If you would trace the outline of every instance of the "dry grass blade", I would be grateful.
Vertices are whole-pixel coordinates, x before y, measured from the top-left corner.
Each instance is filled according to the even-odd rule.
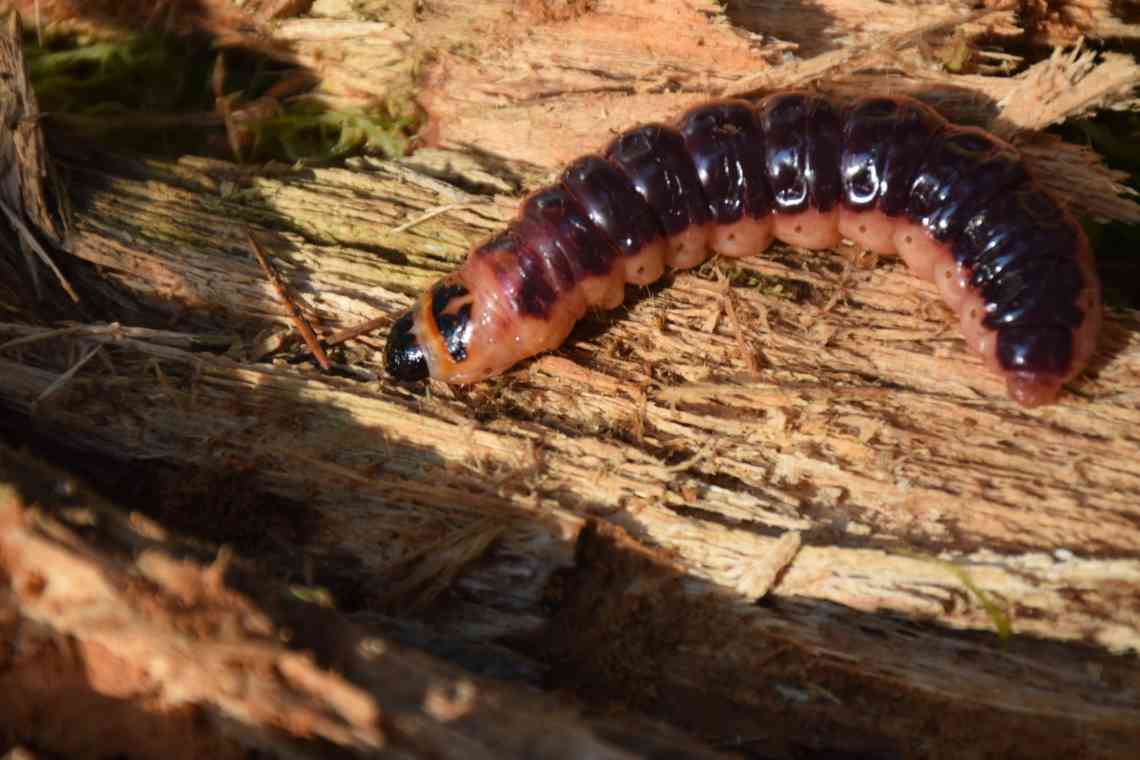
[[[61,389],[77,374],[79,370],[91,360],[102,348],[99,344],[89,348],[87,352],[74,364],[62,374],[35,399],[34,405],[38,405],[46,400]]]
[[[56,265],[22,217],[4,200],[0,200],[0,207],[11,226],[18,233],[19,239],[25,251],[31,251],[55,276],[60,285],[74,302],[78,303],[80,298],[65,276]],[[33,268],[31,272],[37,290],[39,281]],[[41,295],[37,291],[37,297]]]

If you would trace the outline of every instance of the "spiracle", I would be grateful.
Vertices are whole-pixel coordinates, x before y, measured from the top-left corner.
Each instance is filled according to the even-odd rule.
[[[965,340],[990,368],[1005,377],[1010,396],[1025,407],[1049,403],[1090,360],[1101,321],[1101,290],[1086,237],[1073,215],[1038,186],[1017,150],[982,129],[953,125],[922,103],[903,97],[866,97],[841,108],[821,95],[795,91],[773,94],[756,105],[736,100],[712,101],[686,112],[675,125],[645,124],[620,134],[603,153],[574,160],[556,183],[530,195],[509,227],[473,249],[461,269],[434,284],[392,326],[385,353],[386,372],[402,382],[432,377],[453,384],[473,383],[500,374],[520,360],[558,347],[589,308],[611,309],[623,301],[626,284],[647,285],[662,276],[666,268],[689,269],[714,254],[730,257],[757,255],[775,239],[810,249],[832,248],[845,238],[872,252],[900,255],[915,275],[935,282],[944,300],[958,313]]]

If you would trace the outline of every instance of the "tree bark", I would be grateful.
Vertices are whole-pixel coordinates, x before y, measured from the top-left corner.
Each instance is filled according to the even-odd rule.
[[[351,65],[399,88],[416,76],[433,145],[397,162],[355,158],[344,167],[250,168],[194,157],[162,161],[56,147],[74,208],[68,274],[106,319],[62,327],[12,319],[0,325],[0,402],[43,437],[143,465],[156,461],[225,478],[237,473],[254,500],[285,499],[305,515],[290,541],[317,575],[365,609],[412,614],[458,642],[504,642],[551,668],[548,682],[605,705],[647,711],[726,749],[767,758],[833,750],[932,757],[1130,757],[1140,739],[1140,631],[1140,312],[1111,308],[1093,367],[1054,407],[1018,409],[966,348],[933,286],[913,280],[899,261],[870,261],[853,250],[809,253],[778,245],[757,259],[714,261],[636,294],[617,312],[588,316],[564,348],[471,389],[400,387],[380,377],[383,328],[334,352],[334,374],[281,358],[300,351],[281,303],[246,247],[243,228],[259,238],[323,335],[399,309],[513,215],[519,196],[634,122],[664,119],[709,96],[813,85],[840,95],[875,89],[916,94],[954,116],[1017,138],[1038,172],[1085,214],[1136,221],[1138,210],[1091,151],[1028,132],[1104,106],[1128,107],[1140,71],[1128,55],[1058,52],[1013,77],[997,75],[1001,54],[978,52],[976,34],[1015,39],[1015,16],[881,4],[910,23],[888,34],[840,2],[796,6],[818,24],[771,23],[786,40],[741,31],[741,10],[690,2],[454,4],[440,0],[422,11],[353,27],[383,45],[356,47]],[[315,57],[326,19],[284,22],[278,33]],[[215,538],[251,516],[217,510]],[[779,9],[750,9],[748,29],[763,29]],[[964,45],[970,65],[954,74],[946,62]],[[1055,39],[1044,25],[1024,30],[1026,39]]]

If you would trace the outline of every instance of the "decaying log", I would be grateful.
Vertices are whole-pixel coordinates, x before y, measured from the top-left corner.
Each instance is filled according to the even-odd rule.
[[[1,634],[6,654],[0,674],[0,724],[5,732],[80,757],[247,757],[251,748],[294,758],[341,756],[420,758],[650,758],[665,750],[696,758],[720,758],[665,726],[631,721],[618,733],[601,720],[592,725],[549,697],[479,678],[406,649],[352,624],[331,610],[304,602],[232,562],[225,551],[203,564],[203,547],[186,543],[141,515],[118,512],[70,476],[6,448],[0,448],[0,567],[7,584],[0,599]]]
[[[830,40],[753,38],[706,4],[660,0],[654,3],[453,3],[355,28],[423,59],[413,70],[385,44],[353,50],[352,67],[401,86],[417,72],[434,145],[400,161],[355,160],[342,167],[247,168],[199,158],[145,159],[56,146],[75,209],[70,247],[74,282],[114,308],[99,322],[45,325],[11,319],[0,324],[0,404],[40,436],[122,459],[242,475],[256,492],[301,503],[311,518],[295,549],[317,567],[349,562],[362,607],[416,615],[439,635],[467,642],[505,642],[550,668],[548,682],[615,709],[639,708],[701,736],[716,748],[778,758],[830,750],[927,757],[1128,757],[1140,736],[1140,484],[1140,312],[1112,308],[1093,368],[1053,408],[1016,408],[965,348],[933,287],[916,282],[897,261],[867,261],[855,251],[807,253],[779,245],[762,258],[713,262],[634,296],[615,313],[589,316],[565,348],[472,389],[400,387],[380,378],[381,329],[332,351],[333,373],[316,372],[291,334],[286,311],[245,246],[245,228],[259,238],[321,335],[396,311],[514,213],[518,198],[572,156],[604,145],[613,130],[670,116],[705,97],[798,85],[847,94],[872,87],[918,95],[951,114],[1017,137],[1038,169],[1085,214],[1135,221],[1137,209],[1091,151],[1023,133],[1102,107],[1131,107],[1140,70],[1127,56],[1063,50],[1008,78],[970,44],[974,34],[1012,35],[1013,14],[923,7],[907,28],[858,34],[853,15],[828,14]],[[319,41],[327,20],[283,21],[283,37]],[[934,64],[962,45],[979,65],[959,74]]]

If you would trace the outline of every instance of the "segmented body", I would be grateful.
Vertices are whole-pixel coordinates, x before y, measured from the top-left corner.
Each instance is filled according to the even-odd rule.
[[[386,352],[387,372],[402,381],[433,377],[451,383],[471,383],[499,374],[522,359],[558,347],[589,308],[613,308],[623,300],[626,283],[645,285],[659,278],[666,269],[695,267],[713,253],[733,257],[759,254],[776,238],[809,249],[833,247],[844,237],[878,254],[899,254],[917,276],[934,280],[947,303],[958,312],[967,343],[1005,377],[1011,397],[1026,407],[1053,401],[1062,384],[1081,371],[1094,349],[1101,316],[1100,288],[1085,236],[1076,220],[1036,184],[1016,150],[980,129],[952,125],[926,106],[907,98],[866,98],[842,108],[818,95],[792,91],[771,96],[755,106],[742,101],[715,101],[690,110],[673,126],[650,124],[624,132],[599,156],[587,156],[569,164],[557,184],[535,192],[522,205],[518,218],[499,234],[474,248],[462,268],[434,285],[393,325]]]

